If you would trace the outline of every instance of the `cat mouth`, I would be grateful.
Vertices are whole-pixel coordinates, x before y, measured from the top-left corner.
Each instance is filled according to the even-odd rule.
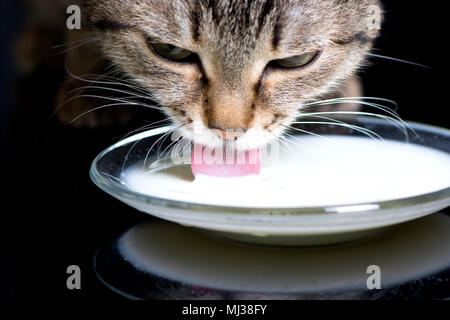
[[[254,127],[245,131],[241,130],[231,130],[224,132],[219,132],[207,128],[199,132],[194,132],[192,141],[197,144],[212,148],[219,148],[224,147],[241,151],[256,150],[276,140],[278,137],[263,130],[255,127]]]
[[[253,150],[265,147],[266,145],[276,143],[283,133],[282,127],[273,129],[270,131],[264,129],[263,126],[256,124],[245,130],[241,129],[231,129],[225,130],[215,127],[210,128],[200,119],[194,119],[195,120],[186,124],[178,124],[177,135],[196,144],[212,148],[220,148],[225,146],[229,148],[241,151]]]

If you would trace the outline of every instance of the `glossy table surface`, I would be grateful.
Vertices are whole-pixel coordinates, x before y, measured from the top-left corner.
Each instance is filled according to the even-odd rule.
[[[394,227],[370,238],[357,242],[325,247],[273,247],[239,243],[216,237],[198,230],[184,227],[168,222],[155,220],[138,224],[97,252],[93,265],[99,280],[108,288],[120,296],[131,299],[346,299],[445,299],[450,297],[450,217],[442,212]],[[373,283],[374,265],[380,277],[380,289],[367,286]]]

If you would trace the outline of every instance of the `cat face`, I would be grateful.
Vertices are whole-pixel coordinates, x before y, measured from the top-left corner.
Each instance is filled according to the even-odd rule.
[[[112,62],[139,84],[148,90],[177,125],[184,136],[200,144],[214,147],[222,144],[224,138],[232,140],[237,149],[257,148],[278,137],[299,114],[304,103],[318,98],[336,88],[345,80],[351,77],[364,60],[365,56],[378,32],[373,6],[378,4],[377,0],[175,0],[88,0],[87,7],[89,19],[100,36],[102,49]],[[234,131],[225,137],[224,131]]]

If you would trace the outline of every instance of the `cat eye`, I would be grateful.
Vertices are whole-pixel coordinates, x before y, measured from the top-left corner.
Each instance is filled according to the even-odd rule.
[[[152,42],[148,40],[147,42],[149,46],[150,47],[159,55],[164,58],[169,60],[179,62],[186,61],[194,55],[194,53],[188,50],[175,46],[168,44],[158,43]]]
[[[290,68],[303,67],[309,64],[315,60],[315,59],[319,54],[319,52],[316,52],[312,53],[308,53],[296,56],[290,57],[285,59],[275,60],[274,62],[277,66],[286,68]]]

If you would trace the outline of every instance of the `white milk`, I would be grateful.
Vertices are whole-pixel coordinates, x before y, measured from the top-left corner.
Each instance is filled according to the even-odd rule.
[[[124,182],[128,187],[136,192],[156,197],[192,203],[238,207],[309,207],[364,203],[411,197],[443,189],[450,186],[450,156],[444,152],[416,145],[392,141],[377,141],[366,138],[352,137],[326,136],[326,138],[310,137],[298,137],[292,140],[292,144],[267,166],[263,166],[260,175],[234,178],[223,178],[199,176],[194,180],[189,165],[177,166],[149,174],[140,166],[135,166],[126,170],[123,175]]]

